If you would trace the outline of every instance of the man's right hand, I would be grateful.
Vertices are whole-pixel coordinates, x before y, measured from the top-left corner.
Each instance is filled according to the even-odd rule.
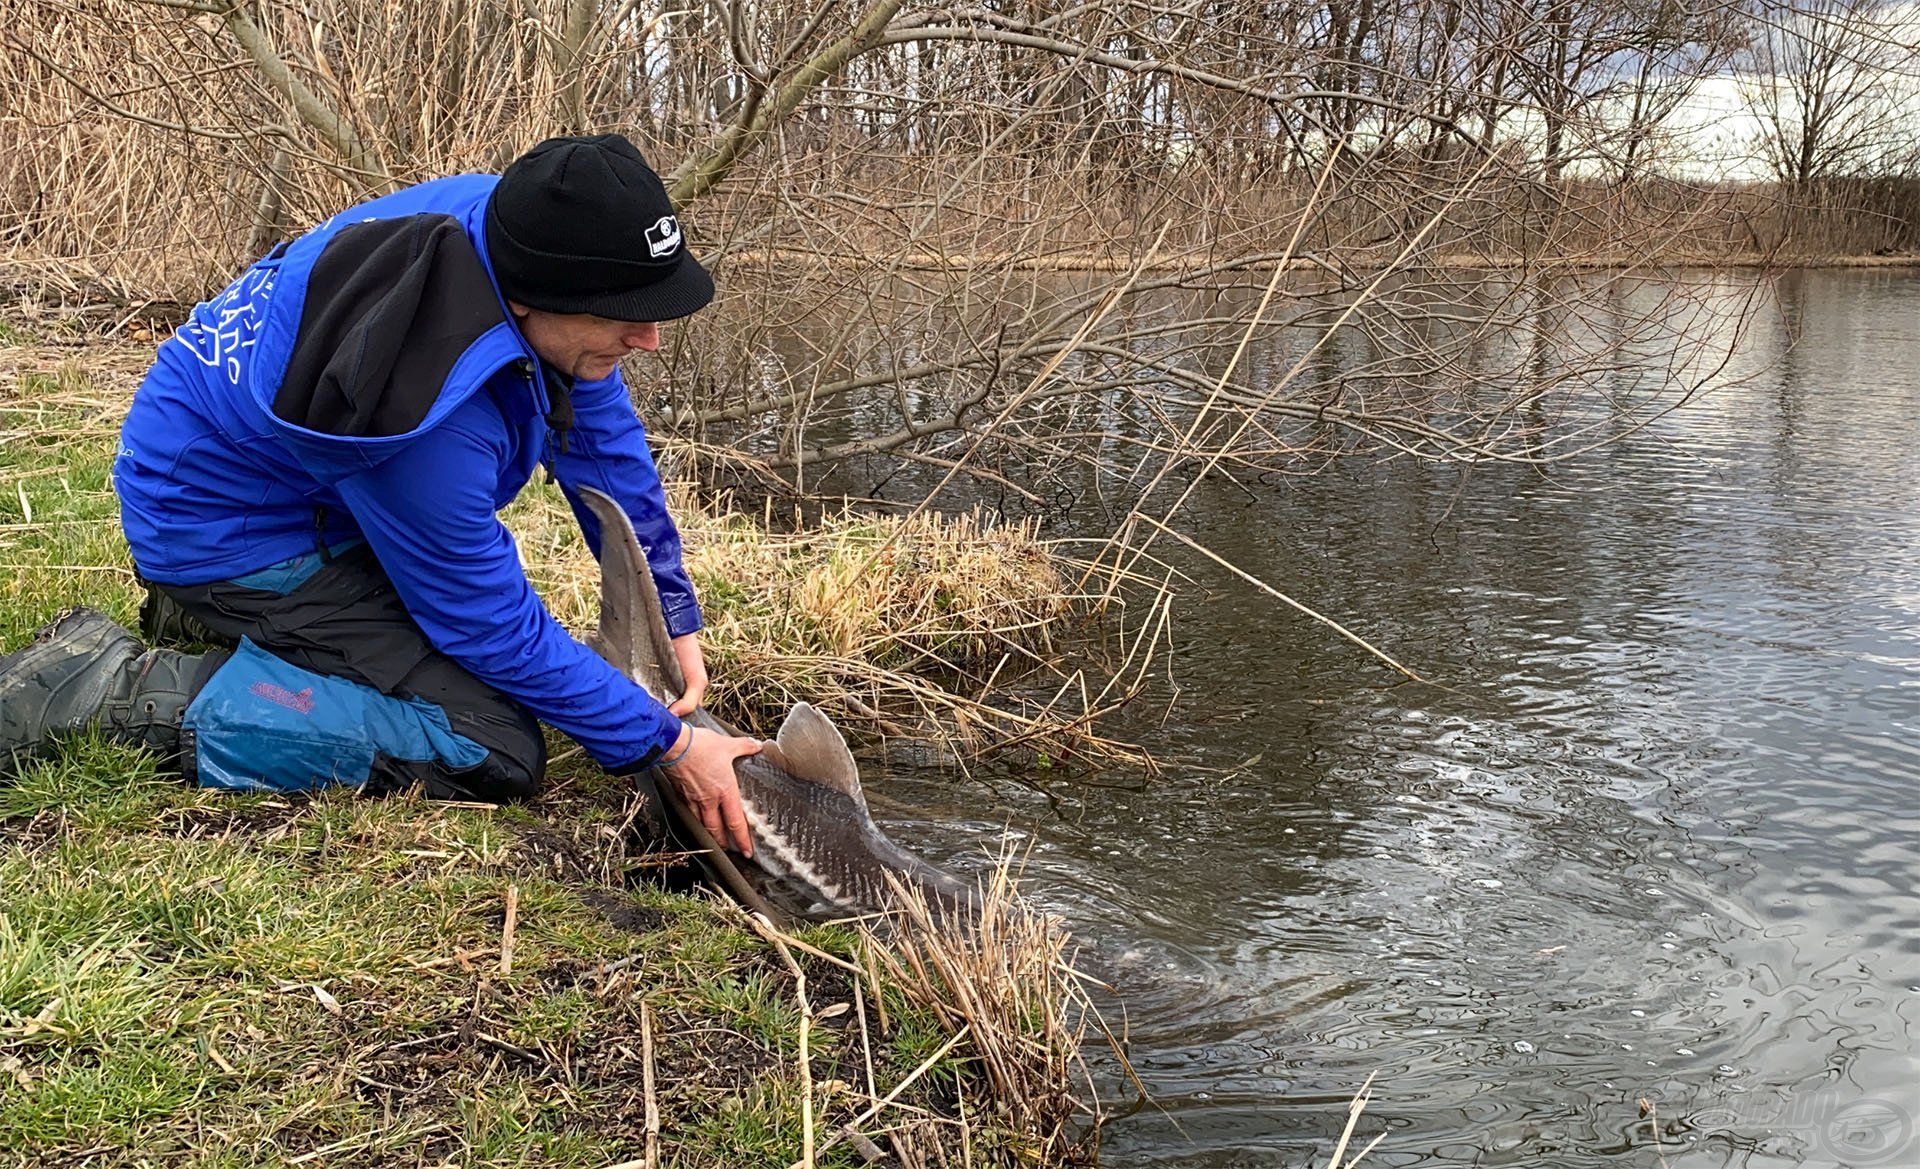
[[[691,744],[680,738],[668,752],[669,759],[685,748],[686,754],[673,765],[660,768],[691,806],[714,839],[749,857],[754,852],[733,766],[735,759],[756,754],[762,749],[759,740],[743,737],[729,737],[687,724],[683,733],[692,736]]]

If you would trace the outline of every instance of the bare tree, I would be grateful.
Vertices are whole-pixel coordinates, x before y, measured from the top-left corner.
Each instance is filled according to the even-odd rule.
[[[1914,124],[1915,61],[1920,49],[1909,13],[1876,0],[1772,0],[1762,9],[1743,63],[1742,90],[1763,126],[1756,146],[1775,177],[1802,192],[1822,180],[1870,175],[1913,148],[1920,135]]]
[[[1616,165],[1615,183],[1628,188],[1645,168],[1657,160],[1663,129],[1681,107],[1695,97],[1702,80],[1721,71],[1744,46],[1749,13],[1740,5],[1712,5],[1704,7],[1659,0],[1639,9],[1625,39],[1615,102],[1622,133],[1617,149],[1611,153]]]

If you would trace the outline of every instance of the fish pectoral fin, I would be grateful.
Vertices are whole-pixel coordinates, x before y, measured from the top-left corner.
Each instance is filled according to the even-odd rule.
[[[843,736],[826,715],[805,701],[795,704],[779,729],[774,746],[788,773],[840,792],[864,806],[864,800],[856,764]]]

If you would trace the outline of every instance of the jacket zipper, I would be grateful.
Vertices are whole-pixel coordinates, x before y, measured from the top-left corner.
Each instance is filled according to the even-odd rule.
[[[539,392],[545,385],[550,408],[544,419],[547,426],[541,462],[549,485],[557,483],[554,465],[558,457],[569,452],[569,447],[571,408],[569,403],[564,411],[570,420],[556,427],[550,384],[546,383],[544,371],[535,363],[523,363],[522,370],[529,380],[529,388],[536,390],[536,399],[540,396]]]

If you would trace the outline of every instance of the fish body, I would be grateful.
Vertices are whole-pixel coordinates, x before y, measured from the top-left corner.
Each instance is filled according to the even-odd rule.
[[[712,838],[669,780],[655,780],[662,804],[681,833],[701,848],[703,863],[717,883],[748,906],[776,918],[787,917],[768,900],[768,892],[801,910],[884,911],[894,903],[896,887],[916,891],[934,912],[955,920],[973,916],[974,894],[968,886],[893,843],[873,821],[860,785],[857,766],[841,733],[823,712],[804,701],[793,706],[774,739],[763,742],[760,754],[736,759],[735,772],[754,846],[752,859],[730,857]],[[685,689],[654,582],[627,515],[611,498],[589,487],[579,492],[601,524],[601,611],[599,632],[589,642],[602,656],[665,703]],[[740,734],[702,708],[682,721],[732,738]]]
[[[754,863],[774,879],[796,884],[816,896],[820,904],[841,908],[878,908],[889,904],[893,895],[890,878],[919,889],[936,906],[964,905],[972,897],[970,888],[892,842],[873,821],[865,801],[793,775],[756,757],[739,759],[736,770],[755,847]]]

